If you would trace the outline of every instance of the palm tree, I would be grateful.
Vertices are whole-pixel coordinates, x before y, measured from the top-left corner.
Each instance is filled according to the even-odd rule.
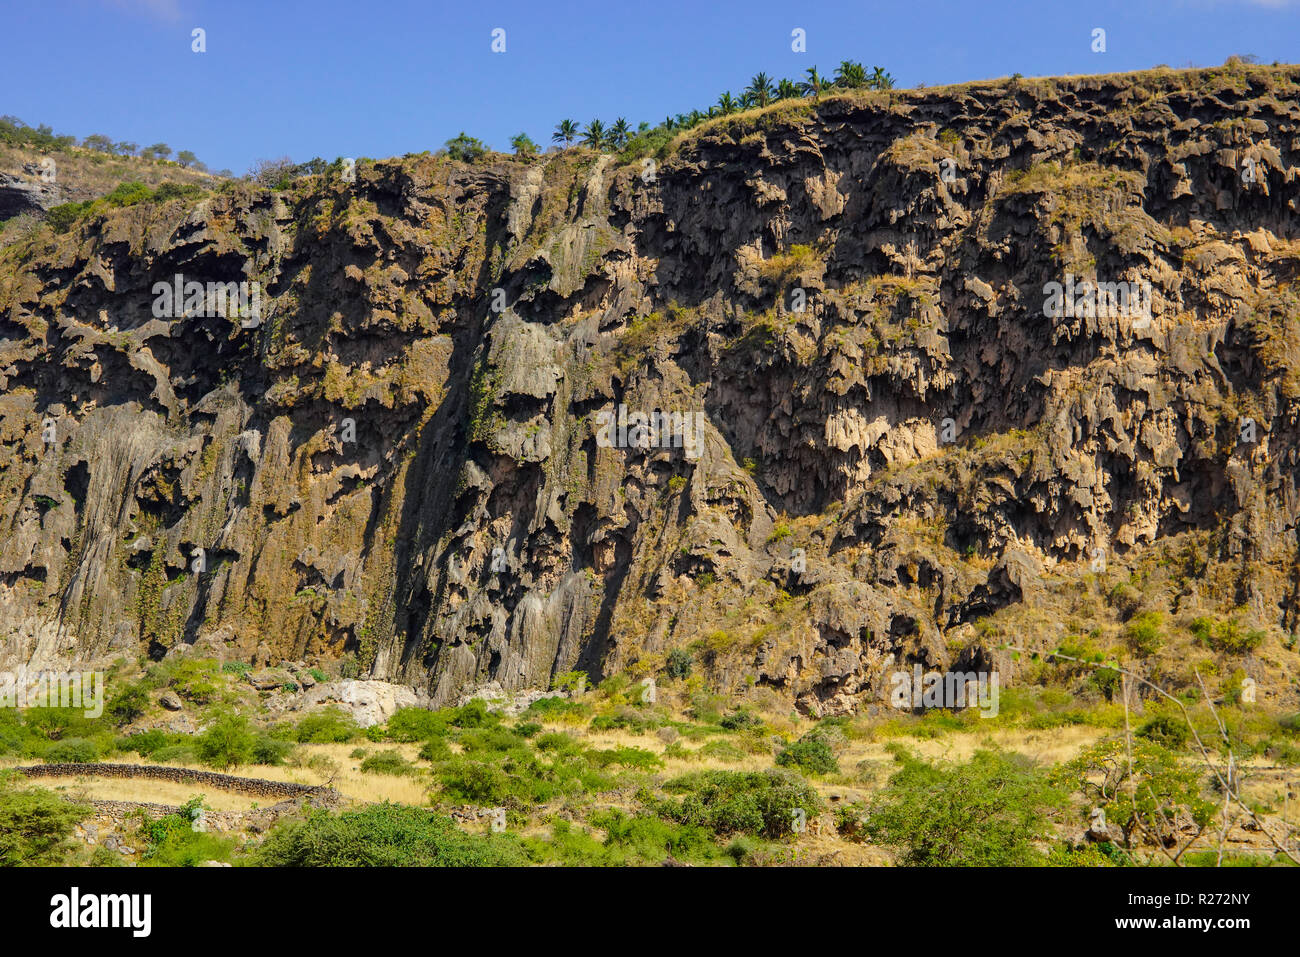
[[[662,124],[666,130],[673,131],[678,125],[677,121],[671,116],[667,116]]]
[[[836,71],[835,85],[845,88],[852,89],[866,86],[868,81],[865,70],[861,64],[854,61],[844,60]]]
[[[691,111],[691,112],[688,116],[689,125],[693,127],[699,124],[705,119],[705,115],[696,109]]]
[[[818,73],[816,65],[805,71],[808,79],[800,84],[800,87],[804,93],[818,99],[821,92],[829,87],[828,81]]]
[[[621,150],[627,143],[631,134],[631,129],[625,118],[619,117],[607,133],[607,140],[613,148]]]
[[[763,71],[754,76],[748,89],[756,106],[763,107],[772,102],[775,91],[770,78]]]
[[[552,136],[552,141],[558,143],[562,143],[566,146],[571,145],[577,137],[579,130],[577,123],[570,119],[564,119],[556,128]]]
[[[799,96],[799,85],[787,78],[782,78],[777,85],[776,99],[793,99]]]
[[[742,94],[739,101],[739,106],[741,110],[747,110],[751,108],[755,105],[753,91],[749,90],[745,90]]]
[[[873,70],[867,84],[873,88],[882,90],[893,89],[894,85],[894,80],[892,76],[877,65]]]
[[[719,98],[717,105],[720,114],[724,116],[737,112],[740,106],[729,91],[723,93]]]
[[[597,149],[601,149],[605,144],[605,129],[602,122],[598,119],[593,119],[583,132],[582,144]]]

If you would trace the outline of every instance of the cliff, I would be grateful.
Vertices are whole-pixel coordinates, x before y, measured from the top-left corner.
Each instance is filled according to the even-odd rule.
[[[789,102],[707,122],[651,158],[569,149],[530,159],[493,155],[470,166],[428,154],[357,164],[354,183],[328,173],[275,192],[234,185],[205,197],[100,211],[60,235],[48,228],[0,251],[0,664],[164,654],[185,646],[239,660],[353,660],[363,673],[425,689],[439,705],[474,683],[545,687],[561,672],[655,674],[673,649],[688,648],[720,690],[768,684],[811,713],[850,711],[878,699],[886,666],[995,662],[1011,678],[1028,660],[1002,646],[1051,651],[1072,634],[1106,642],[1139,610],[1158,610],[1179,628],[1196,615],[1238,616],[1267,636],[1247,670],[1285,681],[1296,663],[1300,331],[1297,327],[1300,69],[1235,66],[1217,70],[988,83],[923,91],[855,93]],[[159,317],[157,284],[254,282],[260,315],[210,308]],[[1134,284],[1127,309],[1079,300],[1054,309],[1050,284],[1077,291],[1092,282]],[[1180,656],[1148,654],[1145,668],[1178,684]],[[670,419],[637,447],[636,415]]]

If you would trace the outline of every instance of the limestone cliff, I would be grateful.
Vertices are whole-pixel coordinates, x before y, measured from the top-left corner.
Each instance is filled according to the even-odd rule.
[[[812,711],[852,710],[878,693],[881,670],[897,659],[939,667],[1001,655],[983,620],[1018,603],[1032,612],[1001,642],[1046,649],[1062,637],[1050,593],[1055,576],[1114,576],[1145,561],[1182,570],[1154,600],[1175,616],[1203,607],[1239,609],[1270,634],[1270,668],[1291,670],[1296,627],[1300,339],[1294,283],[1300,270],[1300,69],[1240,67],[822,97],[718,119],[680,136],[660,157],[611,157],[576,148],[529,160],[493,155],[471,166],[426,154],[356,165],[355,183],[327,174],[274,193],[240,185],[200,200],[128,206],[0,250],[0,628],[4,661],[108,658],[193,645],[241,659],[354,659],[365,674],[418,686],[442,704],[474,682],[545,687],[558,672],[656,671],[670,649],[690,646],[720,689],[767,683]],[[256,282],[264,295],[261,322],[201,309],[189,317],[157,318],[155,285],[178,276],[205,283]],[[1068,281],[1150,284],[1150,316],[1044,308],[1046,285]],[[700,442],[609,448],[603,425],[622,414],[672,413]]]

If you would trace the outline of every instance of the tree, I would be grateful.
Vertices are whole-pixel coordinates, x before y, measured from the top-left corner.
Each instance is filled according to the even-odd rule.
[[[835,85],[848,89],[854,89],[866,86],[868,82],[866,72],[862,64],[848,60],[841,62],[836,72]]]
[[[622,149],[626,144],[631,134],[631,130],[629,125],[625,118],[619,117],[609,130],[607,136],[607,140],[610,146],[615,149]]]
[[[603,123],[598,119],[593,119],[583,132],[582,144],[597,149],[601,149],[605,144],[605,129]]]
[[[725,116],[735,113],[739,108],[739,104],[729,91],[723,93],[719,98],[717,105],[720,113]]]
[[[782,78],[777,85],[776,100],[798,98],[800,94],[798,84],[787,78]]]
[[[537,144],[525,133],[521,132],[511,139],[511,146],[517,156],[532,156],[536,154],[538,150]]]
[[[1115,737],[1096,744],[1056,770],[1052,780],[1080,792],[1090,804],[1105,809],[1111,822],[1119,827],[1126,847],[1132,847],[1134,834],[1138,831],[1171,847],[1178,811],[1185,810],[1202,831],[1213,819],[1216,809],[1215,804],[1202,795],[1200,775],[1194,768],[1185,767],[1174,753],[1154,741],[1140,738],[1127,745],[1123,737]]]
[[[292,180],[297,166],[290,157],[284,156],[277,159],[262,159],[257,161],[249,171],[248,176],[253,182],[262,187],[274,189],[284,189]]]
[[[815,100],[819,98],[821,92],[828,88],[830,84],[822,75],[818,73],[816,65],[809,68],[806,72],[808,79],[800,84],[800,87],[806,95],[811,95]]]
[[[188,167],[196,165],[198,161],[196,154],[188,150],[181,150],[176,155],[177,162],[183,167]]]
[[[138,151],[139,147],[136,143],[128,141],[120,141],[113,148],[113,152],[122,156],[134,155]]]
[[[752,78],[751,83],[746,92],[751,94],[752,102],[759,107],[763,107],[772,102],[775,92],[772,82],[766,73],[760,72]]]
[[[101,134],[93,134],[84,138],[82,142],[83,147],[94,151],[107,153],[113,151],[113,141],[109,138]]]
[[[867,84],[872,88],[884,90],[891,89],[895,86],[893,77],[879,66],[875,66]]]
[[[558,124],[552,136],[552,141],[558,143],[563,143],[566,147],[572,145],[579,133],[579,128],[577,123],[571,119],[565,119]]]
[[[486,148],[482,142],[476,138],[469,136],[463,131],[455,137],[446,141],[445,147],[451,159],[463,162],[473,162],[485,154]]]
[[[1045,858],[1034,846],[1047,836],[1046,812],[1063,804],[1063,797],[1025,757],[1000,751],[978,750],[967,764],[930,764],[897,747],[894,758],[902,765],[869,811],[864,828],[873,842],[899,849],[901,864],[916,866],[1001,866],[1043,863]]]
[[[165,159],[172,154],[171,148],[165,143],[160,142],[147,147],[141,151],[141,156],[147,159]]]

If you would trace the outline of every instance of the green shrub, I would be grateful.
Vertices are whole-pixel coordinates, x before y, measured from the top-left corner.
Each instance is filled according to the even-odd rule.
[[[670,798],[653,803],[658,814],[678,822],[704,827],[719,835],[746,833],[776,838],[792,833],[799,818],[811,819],[822,806],[817,794],[800,775],[781,769],[770,769],[759,772],[723,771],[698,772],[672,779],[663,786],[666,793],[683,795],[678,802]]]
[[[787,747],[777,755],[776,762],[779,766],[796,767],[805,771],[817,774],[838,773],[839,767],[831,749],[824,741],[806,736]]]
[[[737,762],[744,759],[745,753],[729,741],[723,740],[711,740],[701,747],[698,752],[699,756],[729,762]]]
[[[464,162],[472,162],[482,157],[486,151],[484,144],[478,139],[461,132],[458,136],[447,141],[445,145],[448,154],[452,159]]]
[[[669,652],[665,666],[665,671],[669,678],[684,679],[690,676],[693,663],[693,658],[690,652],[683,648],[677,648]]]
[[[124,688],[111,697],[106,705],[105,712],[119,727],[130,723],[144,714],[149,704],[148,691],[140,685],[133,683]]]
[[[118,738],[116,744],[117,751],[134,752],[142,756],[151,756],[166,746],[175,742],[175,736],[156,728]]]
[[[460,712],[453,712],[450,716],[445,711],[433,711],[417,707],[404,707],[395,712],[387,722],[387,735],[390,740],[406,743],[412,743],[443,735],[447,732],[450,721],[460,716]]]
[[[360,765],[360,770],[365,773],[372,773],[399,776],[404,776],[418,773],[418,769],[405,759],[397,750],[378,752],[365,758]]]
[[[719,723],[724,729],[736,731],[748,730],[759,727],[763,724],[762,719],[748,711],[742,708],[720,719]]]
[[[208,860],[227,861],[236,844],[233,839],[193,828],[196,820],[205,807],[201,796],[189,800],[176,812],[157,819],[151,819],[141,814],[136,837],[144,847],[142,859],[146,866],[175,867],[196,867]]]
[[[342,743],[350,741],[357,737],[360,732],[356,722],[351,715],[339,708],[331,706],[320,711],[306,716],[299,721],[294,731],[293,738],[300,743]]]
[[[993,751],[977,751],[967,764],[929,764],[896,747],[895,758],[901,765],[871,808],[863,828],[872,842],[897,849],[902,864],[929,866],[1007,866],[1045,863],[1035,845],[1047,837],[1047,811],[1064,803],[1062,795],[1022,756]]]
[[[26,779],[11,772],[0,771],[0,867],[62,865],[71,844],[71,836],[74,826],[92,813],[91,807],[74,804],[46,789],[26,787]]]
[[[70,738],[52,744],[44,751],[43,758],[46,764],[65,763],[90,763],[95,762],[101,757],[101,752],[94,741],[86,738]]]
[[[1262,629],[1245,629],[1239,615],[1221,622],[1206,616],[1195,618],[1189,628],[1197,643],[1216,651],[1232,654],[1243,654],[1257,649],[1267,635]]]
[[[235,766],[251,763],[258,740],[246,717],[232,714],[220,715],[195,741],[195,751],[202,762],[210,766],[225,769]]]
[[[1163,616],[1160,612],[1151,611],[1135,616],[1124,628],[1124,640],[1135,653],[1142,656],[1149,656],[1158,652],[1164,645]]]
[[[614,765],[643,770],[657,769],[663,766],[663,762],[652,752],[641,748],[620,746],[607,750],[590,750],[586,752],[586,757],[593,765],[603,768]]]
[[[200,762],[196,748],[191,744],[176,743],[159,748],[149,756],[150,760],[162,764],[191,764]]]
[[[485,762],[457,758],[448,762],[439,770],[438,775],[443,795],[451,801],[487,805],[504,805],[511,799],[512,791],[509,776],[500,768]]]
[[[452,752],[444,738],[431,738],[422,745],[418,756],[424,760],[432,762],[444,761],[452,757]]]
[[[1136,734],[1169,748],[1180,749],[1186,746],[1192,732],[1183,717],[1170,714],[1158,714],[1145,721],[1137,730]]]
[[[472,835],[462,832],[451,818],[428,810],[385,803],[335,815],[319,809],[304,819],[282,819],[251,857],[255,864],[280,867],[330,867],[345,866],[428,867],[510,866],[528,863],[517,838],[503,834]]]
[[[474,699],[459,708],[452,711],[450,717],[450,723],[456,727],[465,728],[477,728],[492,725],[499,722],[499,716],[489,711],[485,702],[480,699]]]

